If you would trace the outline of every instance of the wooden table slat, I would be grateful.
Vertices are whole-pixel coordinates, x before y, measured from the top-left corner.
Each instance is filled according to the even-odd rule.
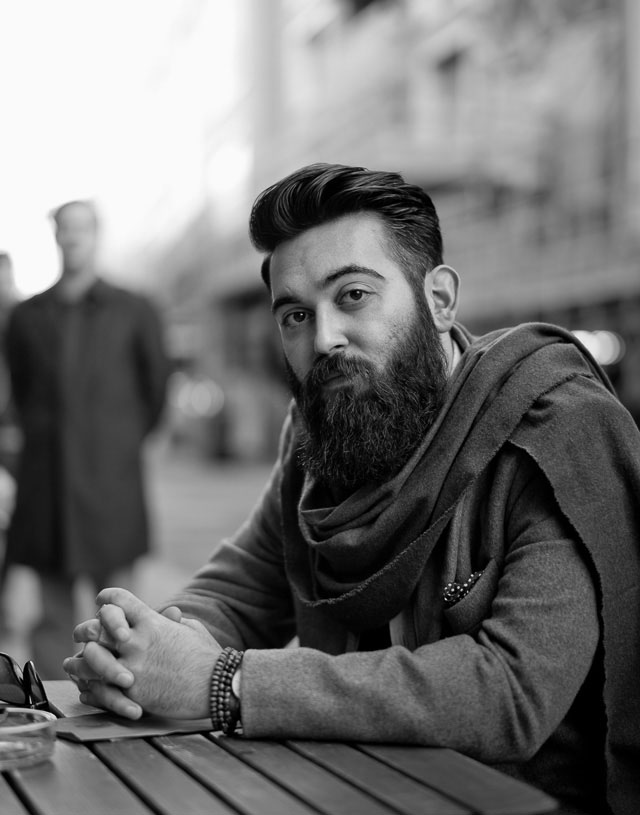
[[[199,735],[186,736],[182,735],[157,737],[152,740],[164,753],[230,804],[246,815],[313,815],[317,813],[276,784],[205,736]]]
[[[120,812],[129,815],[149,815],[149,809],[82,744],[58,741],[51,760],[32,767],[9,771],[16,786],[29,803],[31,810],[41,815],[88,815],[113,815]]]
[[[144,739],[120,739],[122,740],[96,743],[93,747],[94,752],[130,786],[144,801],[149,803],[157,812],[167,815],[234,815],[235,811],[222,801],[184,770],[174,763],[161,751]]]
[[[0,811],[1,815],[24,815],[25,810],[23,805],[5,778],[0,775]]]
[[[347,744],[339,743],[303,741],[288,742],[291,748],[328,769],[392,807],[404,815],[472,815],[471,809],[429,788],[389,766]]]
[[[455,751],[448,749],[393,745],[371,745],[359,744],[359,749],[377,759],[473,808],[480,815],[542,815],[557,809],[557,801],[531,786],[497,771]]]
[[[389,815],[389,808],[373,798],[367,793],[351,785],[327,769],[282,744],[266,741],[253,742],[249,740],[210,736],[227,750],[259,771],[307,802],[311,806],[321,812],[331,815]]]

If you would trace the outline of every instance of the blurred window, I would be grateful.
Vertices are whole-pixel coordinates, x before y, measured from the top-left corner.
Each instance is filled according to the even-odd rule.
[[[395,3],[398,0],[346,0],[349,11],[352,16],[354,16],[360,13],[370,6],[375,5]]]

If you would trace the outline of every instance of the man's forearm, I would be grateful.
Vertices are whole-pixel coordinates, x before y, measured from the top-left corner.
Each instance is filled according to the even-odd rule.
[[[489,762],[521,761],[533,754],[564,718],[590,669],[599,636],[595,594],[589,573],[570,541],[548,541],[518,552],[502,580],[498,601],[476,637],[456,635],[411,651],[398,646],[381,651],[332,656],[308,648],[246,652],[242,668],[241,699],[243,724],[247,737],[288,737],[416,743],[453,747]],[[555,571],[564,589],[552,578]],[[549,571],[549,556],[556,567]]]

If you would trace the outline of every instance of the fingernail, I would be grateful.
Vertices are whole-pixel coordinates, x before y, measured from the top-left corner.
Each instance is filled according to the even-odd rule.
[[[129,635],[130,633],[128,629],[123,627],[121,627],[116,630],[115,635],[116,639],[121,640],[119,641],[124,641],[129,639]]]
[[[127,705],[124,710],[126,716],[133,718],[139,718],[142,712],[140,707],[136,705]]]
[[[88,694],[84,692],[80,692],[79,699],[81,703],[85,704],[89,704],[88,698]]]
[[[123,686],[129,686],[133,683],[134,679],[133,675],[131,673],[123,671],[117,675],[116,680],[116,684]]]

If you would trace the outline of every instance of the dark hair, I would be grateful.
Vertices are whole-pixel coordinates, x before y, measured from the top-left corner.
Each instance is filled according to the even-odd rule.
[[[270,287],[270,256],[277,246],[311,228],[348,214],[369,211],[381,215],[389,234],[391,248],[413,286],[422,286],[426,272],[442,263],[443,249],[438,217],[432,200],[421,187],[408,183],[397,173],[372,171],[365,168],[319,163],[301,168],[263,191],[257,198],[252,208],[249,227],[251,240],[256,249],[269,253],[263,260],[261,272],[264,282]]]
[[[94,225],[97,230],[99,222],[97,210],[93,201],[87,199],[67,201],[51,211],[50,216],[57,228],[59,226],[60,218],[64,211],[72,207],[78,206],[82,207],[90,213],[93,219]]]

